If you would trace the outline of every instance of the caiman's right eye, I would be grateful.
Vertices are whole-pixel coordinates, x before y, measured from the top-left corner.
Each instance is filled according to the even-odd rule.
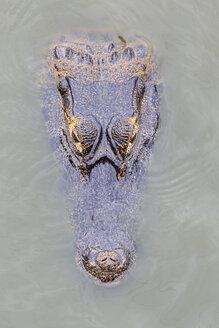
[[[78,155],[82,156],[86,156],[91,151],[92,147],[94,144],[98,134],[98,130],[94,122],[86,118],[82,117],[77,117],[73,116],[66,121],[69,134],[71,140],[73,144]]]
[[[124,117],[115,122],[111,130],[111,135],[115,144],[116,147],[119,151],[123,158],[125,158],[131,151],[131,150],[135,143],[137,138],[139,127],[136,117]]]

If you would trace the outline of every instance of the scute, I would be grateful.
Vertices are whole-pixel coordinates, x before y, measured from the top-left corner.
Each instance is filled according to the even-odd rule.
[[[64,42],[58,45],[51,47],[51,65],[57,68],[59,74],[67,75],[83,83],[91,81],[112,81],[123,82],[131,78],[135,75],[140,73],[143,69],[145,62],[150,62],[152,55],[152,47],[149,41],[137,39],[130,44],[122,41],[121,37],[115,37],[111,36],[115,39],[107,45],[105,41],[95,42],[89,40],[76,40],[72,42]]]

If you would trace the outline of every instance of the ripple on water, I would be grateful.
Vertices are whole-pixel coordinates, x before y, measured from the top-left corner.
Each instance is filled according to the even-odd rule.
[[[42,25],[45,19],[34,1],[22,1],[12,4],[8,4],[3,7],[0,15],[1,19],[0,27],[5,32],[3,37],[7,38],[4,43],[4,50],[2,54],[2,59],[1,63],[2,67],[1,72],[1,80],[4,85],[10,85],[12,90],[14,91],[11,97],[18,97],[22,94],[23,96],[28,93],[32,93],[35,88],[37,74],[42,64],[40,60],[40,55],[36,56],[36,52],[40,52],[37,48],[37,40],[39,40],[39,35],[36,41],[34,39],[34,32]]]
[[[156,164],[156,168],[152,166],[151,171],[148,178],[149,187],[147,191],[148,195],[155,197],[158,201],[162,199],[166,203],[178,201],[185,199],[188,197],[200,187],[203,188],[202,182],[204,182],[203,178],[212,173],[214,164],[211,159],[208,153],[209,151],[209,145],[206,145],[205,149],[195,151],[189,154],[184,154],[177,156],[172,155],[172,160],[167,162],[164,158],[164,164],[160,163]]]
[[[176,1],[168,2],[159,1],[133,2],[127,0],[98,1],[21,0],[17,1],[1,1],[0,26],[2,31],[1,72],[1,123],[0,157],[2,167],[1,174],[1,198],[5,203],[2,213],[4,217],[2,228],[1,248],[3,261],[1,280],[1,326],[13,327],[38,325],[56,327],[86,326],[101,327],[105,326],[144,327],[215,327],[219,319],[217,297],[219,235],[218,230],[218,183],[215,178],[218,171],[217,139],[214,132],[217,127],[217,59],[217,51],[218,11],[213,2],[201,1],[198,6],[189,2]],[[165,78],[168,112],[174,108],[169,118],[162,110],[162,125],[165,130],[161,131],[156,142],[147,184],[147,196],[151,206],[147,206],[149,221],[143,226],[142,241],[138,250],[139,258],[135,269],[128,280],[115,289],[102,290],[86,281],[71,263],[73,257],[63,222],[63,211],[55,182],[55,162],[51,159],[49,143],[39,106],[35,101],[36,78],[41,67],[38,48],[59,29],[61,33],[66,29],[89,22],[91,27],[94,20],[101,26],[111,24],[118,30],[136,26],[148,36],[156,43],[156,35],[169,80]],[[208,131],[213,131],[206,142],[206,124]],[[208,189],[204,196],[200,197],[207,183]],[[208,10],[208,5],[213,10],[211,15]],[[211,144],[210,138],[215,139]],[[197,115],[204,115],[203,119]]]

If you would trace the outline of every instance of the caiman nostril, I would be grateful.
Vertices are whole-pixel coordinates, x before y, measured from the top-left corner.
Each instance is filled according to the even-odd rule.
[[[102,251],[98,252],[97,256],[96,257],[96,263],[100,268],[105,269],[111,270],[112,269],[118,266],[119,266],[120,262],[121,261],[119,256],[117,252],[115,251],[111,251],[105,250],[107,251]]]

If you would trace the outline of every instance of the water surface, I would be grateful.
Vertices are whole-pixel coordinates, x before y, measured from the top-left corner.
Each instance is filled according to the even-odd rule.
[[[219,2],[199,0],[144,1],[116,0],[107,1],[93,0],[38,1],[28,0],[1,1],[0,6],[1,50],[0,59],[0,107],[0,197],[1,201],[0,214],[1,219],[0,246],[1,265],[0,270],[0,327],[5,328],[108,327],[165,328],[217,328],[219,320],[219,226],[218,222],[219,204],[219,160],[218,141],[219,114],[218,110],[219,96]],[[116,30],[120,34],[125,35],[134,31],[146,36],[156,45],[165,86],[161,115],[161,127],[155,147],[144,198],[143,218],[138,235],[138,258],[136,266],[128,279],[118,287],[110,289],[94,286],[83,277],[75,266],[71,232],[65,213],[64,197],[56,163],[52,153],[41,109],[40,95],[37,85],[43,62],[39,55],[56,34],[68,34],[80,27],[101,30],[108,28]]]

